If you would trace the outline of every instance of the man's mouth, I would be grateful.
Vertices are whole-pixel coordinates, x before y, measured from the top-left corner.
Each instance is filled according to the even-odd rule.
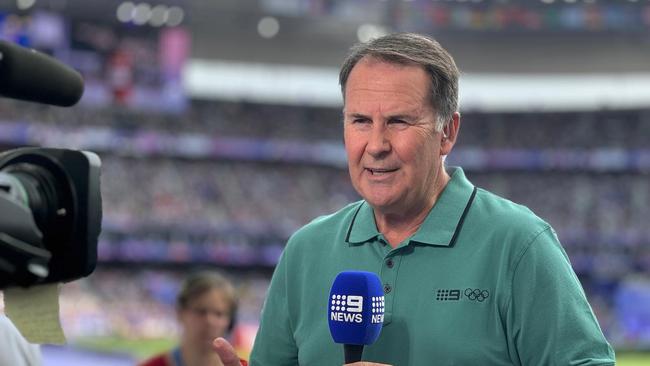
[[[373,168],[366,168],[367,171],[371,173],[370,174],[374,176],[378,176],[391,173],[397,171],[397,169],[391,169]]]

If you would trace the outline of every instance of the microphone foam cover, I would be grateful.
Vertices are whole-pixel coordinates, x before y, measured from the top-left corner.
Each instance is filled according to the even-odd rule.
[[[382,328],[385,304],[383,288],[379,277],[372,272],[358,271],[346,271],[338,274],[332,285],[328,302],[328,316],[330,332],[334,341],[341,344],[362,345],[369,345],[375,342],[379,335]]]
[[[55,59],[43,53],[22,47],[7,41],[0,41],[0,95],[15,99],[67,107],[76,104],[81,98],[84,88],[83,79],[78,72]]]

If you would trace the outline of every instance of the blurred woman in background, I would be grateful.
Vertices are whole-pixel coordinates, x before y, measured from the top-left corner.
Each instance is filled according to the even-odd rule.
[[[236,317],[237,301],[234,287],[226,278],[215,272],[206,270],[192,274],[185,279],[177,297],[177,317],[182,329],[179,346],[167,352],[155,356],[143,362],[139,366],[218,366],[223,365],[219,357],[212,348],[212,343],[215,338],[224,337],[232,331]],[[245,361],[241,360],[243,365],[248,365]]]

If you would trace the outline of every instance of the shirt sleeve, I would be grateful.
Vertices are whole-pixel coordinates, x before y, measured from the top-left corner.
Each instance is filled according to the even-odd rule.
[[[552,229],[548,227],[534,237],[522,253],[515,267],[512,280],[511,295],[506,321],[509,347],[512,361],[521,365],[614,365],[614,351],[605,339],[578,279],[571,267],[569,260]]]
[[[287,249],[285,248],[272,277],[270,285],[261,315],[260,326],[255,339],[249,362],[250,366],[263,366],[274,365],[281,366],[298,365],[298,351],[291,326],[288,282],[288,258]]]

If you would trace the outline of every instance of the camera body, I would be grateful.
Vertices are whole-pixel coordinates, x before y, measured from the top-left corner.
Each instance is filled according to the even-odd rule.
[[[0,154],[0,289],[16,286],[26,287],[38,284],[71,281],[88,275],[94,271],[97,261],[97,241],[101,230],[102,208],[100,188],[100,158],[92,152],[49,148],[19,148]]]

